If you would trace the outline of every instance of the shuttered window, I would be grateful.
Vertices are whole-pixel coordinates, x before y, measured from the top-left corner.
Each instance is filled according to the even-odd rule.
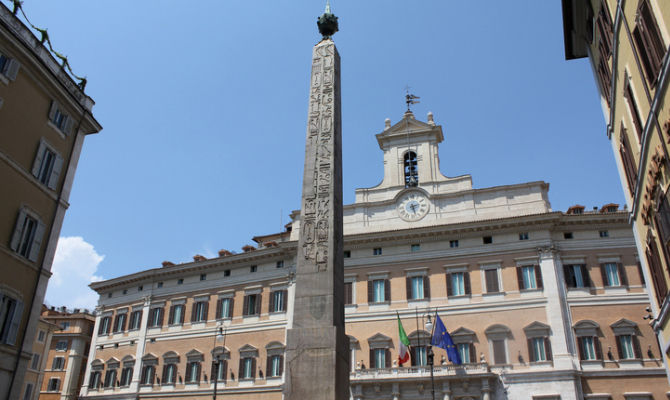
[[[640,114],[637,101],[633,91],[630,83],[630,79],[627,74],[625,74],[624,83],[624,97],[628,105],[639,142],[641,140],[644,129],[644,126]]]
[[[633,154],[628,141],[626,129],[621,125],[621,137],[619,150],[625,174],[630,195],[633,196],[635,189],[638,169],[634,159]]]
[[[261,301],[261,294],[249,294],[244,297],[243,316],[260,315]]]
[[[25,209],[21,209],[19,212],[13,234],[10,243],[10,248],[18,254],[34,262],[38,260],[41,244],[46,228],[42,222],[34,216],[29,214]]]
[[[500,292],[498,277],[498,269],[486,269],[485,272],[486,289],[486,293],[496,293]]]
[[[51,123],[54,126],[61,132],[66,135],[72,134],[74,127],[74,119],[64,111],[61,105],[57,101],[52,101],[49,111],[48,115],[48,119]]]
[[[20,67],[20,63],[16,60],[11,58],[5,54],[0,53],[0,74],[11,81],[15,80]]]
[[[352,294],[353,286],[353,282],[345,282],[344,285],[344,304],[353,304],[353,292]]]
[[[32,171],[32,175],[49,188],[55,190],[57,186],[64,160],[55,149],[48,145],[44,139],[42,139],[38,147],[36,156],[33,163]]]
[[[668,291],[667,283],[665,279],[661,262],[656,244],[653,239],[648,242],[646,250],[646,257],[651,276],[657,303],[660,307],[663,303]]]
[[[640,0],[635,21],[636,25],[633,31],[633,39],[648,82],[652,88],[656,86],[658,77],[662,66],[663,59],[667,50],[665,46],[651,6],[648,0]]]

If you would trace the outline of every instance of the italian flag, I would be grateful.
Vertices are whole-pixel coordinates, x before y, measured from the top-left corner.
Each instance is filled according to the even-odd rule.
[[[408,338],[405,332],[398,313],[397,317],[398,317],[399,341],[399,347],[398,360],[400,365],[406,362],[410,359],[409,351],[408,351],[410,343]]]

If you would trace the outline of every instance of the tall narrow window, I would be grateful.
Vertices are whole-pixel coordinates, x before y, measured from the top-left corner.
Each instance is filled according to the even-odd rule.
[[[406,278],[407,292],[407,300],[420,300],[430,298],[429,280],[428,276],[415,276]]]
[[[368,280],[368,303],[381,303],[385,302],[390,301],[390,285],[388,279],[376,279],[372,280]]]
[[[148,366],[144,366],[142,373],[141,380],[141,384],[144,385],[153,385],[155,373],[155,366],[151,365],[146,365]]]
[[[486,269],[485,272],[486,289],[486,293],[500,293],[498,275],[498,268],[494,269]]]
[[[261,293],[257,294],[249,294],[244,297],[243,316],[260,315],[261,301]]]
[[[624,268],[621,264],[612,262],[608,263],[601,264],[601,273],[604,287],[610,287],[627,286],[627,279]]]
[[[344,282],[344,305],[353,304],[353,282]]]
[[[156,308],[152,308],[150,312],[149,327],[158,327],[162,326],[163,322],[163,308],[157,307]]]
[[[591,283],[588,271],[585,265],[564,265],[564,273],[566,281],[566,285],[571,288],[583,288],[590,287]]]
[[[529,265],[527,266],[517,267],[517,276],[520,290],[528,290],[539,289],[543,287],[542,278],[540,269],[538,265]]]
[[[128,330],[136,330],[140,329],[141,323],[142,314],[142,310],[136,310],[131,313],[130,321]]]
[[[464,296],[470,294],[470,281],[468,272],[453,272],[447,274],[447,292],[448,296]]]
[[[191,322],[199,322],[206,321],[208,317],[208,301],[199,301],[193,304],[192,311]]]
[[[217,308],[217,319],[232,319],[233,303],[233,297],[226,297],[218,299]]]
[[[628,141],[626,129],[621,125],[621,136],[619,150],[626,178],[628,189],[631,196],[634,195],[637,177],[637,167]]]
[[[666,282],[664,277],[663,270],[657,247],[652,237],[647,244],[646,255],[651,275],[656,298],[657,303],[660,307],[663,303],[666,295],[668,291]]]
[[[416,153],[412,151],[407,151],[404,156],[404,165],[405,187],[414,187],[418,185],[418,175],[417,158]]]
[[[636,48],[639,54],[647,80],[652,87],[655,87],[662,65],[663,58],[665,54],[666,50],[654,13],[648,0],[640,0],[635,21],[636,26],[633,32],[633,36]]]
[[[179,325],[183,324],[184,320],[184,315],[185,305],[181,304],[173,304],[170,309],[170,314],[168,320],[168,325]]]
[[[129,386],[131,382],[132,379],[133,369],[131,366],[125,366],[122,370],[121,375],[120,386],[125,387]]]
[[[630,83],[630,79],[627,74],[625,74],[624,83],[624,98],[626,99],[635,128],[638,139],[638,141],[641,141],[642,135],[644,130],[644,126],[642,120],[640,116],[638,105]]]
[[[287,290],[283,290],[275,290],[271,293],[270,300],[270,304],[269,306],[270,312],[286,312],[286,306]]]

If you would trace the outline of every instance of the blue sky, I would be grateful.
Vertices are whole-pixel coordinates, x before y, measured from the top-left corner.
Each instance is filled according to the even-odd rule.
[[[46,298],[53,305],[90,306],[95,300],[84,286],[91,279],[107,279],[161,265],[161,261],[185,262],[197,253],[212,257],[220,249],[238,250],[256,235],[277,232],[300,203],[311,48],[320,40],[315,23],[324,6],[323,1],[154,1],[26,0],[23,7],[34,25],[48,29],[55,49],[68,56],[74,72],[88,77],[87,93],[97,102],[93,112],[105,130],[86,139],[61,236],[65,238],[54,271],[61,276],[80,270],[82,279],[53,281]],[[385,117],[396,123],[404,111],[404,87],[409,85],[422,102],[413,108],[418,119],[424,120],[430,110],[446,135],[440,149],[441,171],[448,176],[471,174],[476,188],[540,180],[549,182],[552,208],[563,211],[575,203],[591,207],[624,200],[590,66],[587,60],[565,61],[560,1],[519,0],[508,2],[333,0],[331,7],[340,20],[340,32],[333,36],[342,58],[342,101],[345,204],[353,202],[355,188],[375,186],[382,178],[382,154],[373,135],[383,130]],[[82,293],[80,304],[71,304],[74,292]]]

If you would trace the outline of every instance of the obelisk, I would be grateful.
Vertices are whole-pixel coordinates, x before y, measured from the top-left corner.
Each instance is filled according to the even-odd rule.
[[[342,200],[341,108],[340,93],[340,58],[334,43],[330,37],[338,30],[337,17],[332,14],[328,3],[325,12],[318,20],[318,26],[323,38],[313,49],[306,143],[295,288],[294,313],[287,332],[286,367],[284,394],[286,400],[349,400],[349,345],[344,326],[343,241]]]

